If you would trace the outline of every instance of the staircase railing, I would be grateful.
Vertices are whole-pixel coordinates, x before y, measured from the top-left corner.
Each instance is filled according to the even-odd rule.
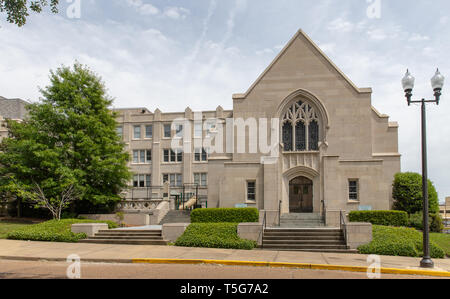
[[[326,211],[325,200],[323,200],[321,201],[322,205],[322,218],[324,223],[326,223]]]
[[[345,242],[347,245],[347,237],[346,222],[344,210],[343,212],[341,209],[340,214],[340,228],[343,233]]]
[[[268,212],[264,211],[264,215],[262,224],[262,228],[260,233],[261,243],[261,247],[263,250],[264,246],[264,234],[266,227],[266,221],[267,213]]]
[[[278,212],[278,227],[282,226],[281,225],[281,206],[282,202],[280,199],[279,203]]]

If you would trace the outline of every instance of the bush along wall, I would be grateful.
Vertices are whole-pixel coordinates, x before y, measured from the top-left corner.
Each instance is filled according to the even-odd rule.
[[[241,239],[237,233],[237,223],[191,223],[183,235],[179,237],[175,243],[175,246],[192,247],[214,248],[237,249],[251,250],[257,246],[256,242],[249,240]]]
[[[408,226],[409,222],[407,213],[402,211],[354,211],[349,213],[349,218],[350,222],[366,222],[374,224],[372,225],[393,226],[399,227],[404,226]]]
[[[373,230],[373,240],[370,244],[363,245],[358,248],[359,253],[364,254],[372,254],[396,256],[421,257],[423,253],[422,234],[418,231],[412,228],[400,227],[391,227],[374,225]],[[443,249],[433,242],[430,242],[430,254],[432,258],[445,258],[445,253]]]
[[[206,209],[196,209],[191,212],[191,223],[238,223],[255,222],[259,222],[259,211],[255,208],[210,208]]]

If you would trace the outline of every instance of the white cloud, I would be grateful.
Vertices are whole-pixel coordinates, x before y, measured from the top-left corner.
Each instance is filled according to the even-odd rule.
[[[143,5],[139,7],[139,12],[144,15],[156,15],[160,13],[159,9],[154,6],[150,4],[143,4]]]
[[[176,20],[180,19],[184,19],[190,14],[190,10],[187,9],[182,7],[167,7],[166,9],[165,7],[164,15],[168,17]]]
[[[262,55],[273,54],[274,52],[275,51],[269,48],[267,48],[265,49],[256,51],[257,56],[258,55]]]
[[[430,38],[427,36],[422,35],[416,33],[412,34],[408,41],[428,41]]]

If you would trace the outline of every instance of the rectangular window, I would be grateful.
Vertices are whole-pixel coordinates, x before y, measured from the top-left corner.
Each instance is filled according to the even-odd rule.
[[[169,162],[169,150],[164,150],[164,162]]]
[[[195,173],[194,176],[194,183],[202,187],[206,187],[207,185],[207,174],[205,173]]]
[[[145,188],[145,175],[139,175],[139,187],[143,188],[144,186]]]
[[[170,162],[176,162],[176,155],[174,150],[170,150]]]
[[[146,153],[146,162],[148,163],[152,161],[152,150],[147,150]]]
[[[194,160],[197,162],[206,162],[208,159],[208,151],[206,149],[202,148],[203,149],[197,148],[196,148],[194,152]]]
[[[136,164],[141,164],[150,163],[151,161],[151,150],[133,150],[133,163]]]
[[[133,163],[137,164],[138,162],[139,164],[139,150],[133,150]]]
[[[133,178],[133,187],[138,187],[139,183],[138,184],[139,178],[139,176],[138,175],[134,175]]]
[[[177,162],[182,162],[183,160],[183,154],[182,150],[177,150]]]
[[[206,161],[208,160],[208,156],[207,152],[203,147],[202,152],[202,161]]]
[[[254,181],[248,181],[247,184],[247,200],[250,201],[256,201],[256,182]]]
[[[182,185],[182,175],[180,174],[163,174],[163,183],[168,182],[169,182],[171,187],[181,187]]]
[[[176,127],[176,135],[174,135],[178,138],[182,138],[183,136],[183,125],[181,125],[177,124]]]
[[[146,175],[146,187],[151,187],[151,175]]]
[[[359,185],[358,180],[352,179],[350,180],[349,181],[349,200],[354,201],[359,201],[358,190],[359,189]]]
[[[121,137],[123,137],[123,128],[124,127],[120,126],[116,128],[117,134]]]
[[[144,150],[140,150],[140,163],[145,163],[146,153],[146,151]]]
[[[199,138],[203,137],[203,124],[201,123],[195,123],[194,126],[194,137]]]
[[[141,137],[141,127],[140,125],[136,125],[135,127],[134,125],[134,131],[133,138],[136,139],[140,139]]]
[[[171,125],[169,124],[164,124],[164,138],[170,138],[171,136]]]
[[[145,130],[145,138],[152,138],[153,132],[153,126],[151,125],[146,125]]]

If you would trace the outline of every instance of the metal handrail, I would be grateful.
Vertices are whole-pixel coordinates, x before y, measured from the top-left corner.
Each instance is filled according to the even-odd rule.
[[[326,211],[325,200],[322,200],[322,217],[325,224],[326,221]]]
[[[344,235],[344,239],[346,244],[347,244],[347,237],[346,226],[346,222],[345,218],[344,211],[341,210],[340,213],[340,228]]]
[[[264,211],[263,223],[262,224],[262,229],[260,233],[261,241],[261,247],[263,250],[264,246],[264,232],[266,228],[266,211]]]
[[[281,225],[281,206],[282,202],[280,199],[279,203],[278,212],[278,227],[282,226]]]

